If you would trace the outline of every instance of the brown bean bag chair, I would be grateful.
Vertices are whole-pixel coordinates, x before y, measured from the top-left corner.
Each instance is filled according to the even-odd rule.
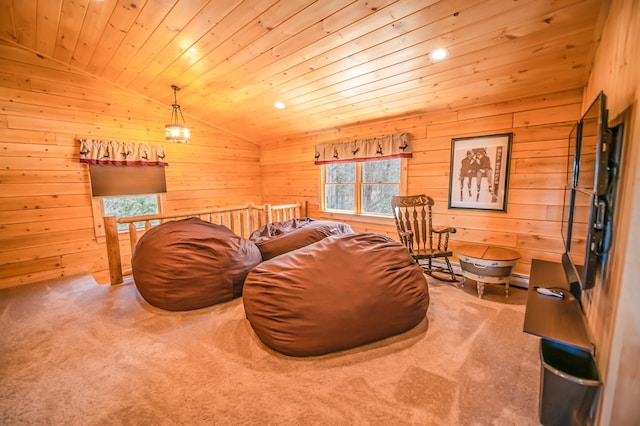
[[[196,217],[181,220],[166,222],[150,229],[141,237],[136,246],[132,258],[132,268],[135,284],[142,297],[152,305],[166,310],[179,311],[195,309],[230,300],[241,295],[245,277],[254,266],[261,262],[261,255],[254,243],[247,239],[239,237],[226,227],[201,220]]]
[[[351,348],[398,334],[413,328],[425,318],[429,302],[428,286],[422,270],[415,262],[402,244],[386,236],[370,233],[353,233],[344,235],[332,236],[297,250],[278,256],[255,267],[246,278],[243,293],[243,301],[247,318],[256,334],[265,345],[286,355],[297,356],[319,355]]]
[[[348,224],[330,221],[318,220],[310,218],[297,218],[286,221],[270,223],[253,232],[249,238],[257,245],[262,255],[262,260],[268,260],[274,257],[316,242],[331,235],[340,235],[354,232]]]

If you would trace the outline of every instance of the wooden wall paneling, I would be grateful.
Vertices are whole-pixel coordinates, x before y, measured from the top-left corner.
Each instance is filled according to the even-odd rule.
[[[2,250],[8,252],[26,248],[50,246],[55,247],[58,245],[77,241],[92,240],[94,236],[93,230],[83,229],[77,230],[51,232],[26,235],[22,235],[12,238],[2,237]],[[9,253],[2,256],[11,256],[11,253]]]
[[[28,210],[27,209],[15,211],[4,211],[0,210],[0,223],[11,223],[15,224],[20,223],[25,223],[36,222],[46,220],[51,220],[74,219],[86,217],[91,217],[91,209],[84,205],[82,206],[52,208],[43,208]]]
[[[517,175],[519,174],[534,173],[538,173],[543,175],[549,173],[554,174],[559,172],[563,172],[567,170],[567,151],[567,148],[557,149],[558,153],[564,157],[551,157],[538,155],[538,152],[530,152],[530,158],[512,158],[512,166],[510,169],[511,174]]]
[[[437,123],[427,126],[427,138],[433,138],[441,136],[467,137],[472,136],[476,136],[495,133],[500,133],[512,128],[513,118],[513,114],[500,114],[502,115],[491,116],[447,123]]]
[[[27,182],[32,183],[54,183],[69,182],[73,183],[84,182],[86,177],[86,172],[83,170],[77,170],[71,171],[63,170],[59,171],[47,170],[0,170],[0,184],[5,183],[23,183]]]
[[[545,157],[551,157],[553,158],[566,156],[568,152],[568,141],[569,137],[567,136],[566,138],[551,140],[527,142],[520,139],[517,145],[512,146],[511,158],[516,159],[529,158],[533,156],[542,158]]]
[[[455,121],[457,114],[452,111],[434,111],[429,113],[414,115],[405,115],[398,117],[393,117],[387,120],[364,121],[348,126],[325,129],[308,132],[310,140],[304,139],[298,140],[298,144],[303,141],[306,145],[312,142],[317,144],[339,140],[346,141],[353,139],[378,136],[381,134],[391,134],[407,132],[411,134],[413,142],[426,138],[426,125],[435,122]],[[268,146],[268,143],[261,143],[261,146]]]
[[[457,115],[458,119],[463,120],[493,115],[498,115],[506,113],[511,113],[515,114],[522,111],[537,110],[553,107],[574,104],[582,104],[582,96],[583,92],[582,87],[553,93],[542,93],[521,98],[508,100],[487,105],[475,106],[467,107],[457,111]]]
[[[83,206],[90,202],[90,198],[89,194],[75,195],[64,195],[60,196],[56,194],[49,194],[44,196],[19,196],[8,198],[0,197],[0,210],[4,211],[38,209],[52,208],[70,206],[68,207],[79,206]]]
[[[61,265],[64,276],[78,275],[83,274],[90,274],[94,271],[102,269],[103,265],[108,262],[106,250],[101,247],[99,247],[93,250],[88,250],[68,254],[64,254],[60,256]]]
[[[42,258],[46,258],[64,255],[72,255],[79,252],[85,252],[103,249],[96,241],[82,240],[77,240],[59,244],[28,247],[18,250],[0,250],[0,264],[6,264],[19,263],[27,261],[35,261]]]
[[[102,277],[107,268],[103,242],[96,241],[87,167],[79,162],[79,137],[89,137],[155,144],[163,144],[163,127],[170,114],[170,105],[161,105],[100,80],[2,42],[0,46],[0,107],[6,120],[0,127],[0,212],[0,259],[7,262],[0,267],[0,286],[11,286],[78,273],[90,272]],[[261,201],[259,182],[260,169],[258,148],[255,144],[187,116],[194,129],[193,143],[188,145],[166,145],[169,159],[167,210],[172,211],[192,207],[201,208]]]
[[[0,190],[3,194],[3,197],[14,197],[21,196],[25,194],[29,194],[33,196],[45,196],[49,194],[54,194],[58,196],[63,195],[70,195],[87,193],[89,190],[88,182],[70,183],[67,182],[58,184],[54,183],[14,183],[0,184]]]
[[[10,287],[30,283],[34,274],[37,279],[41,280],[63,276],[61,269],[62,264],[60,255],[41,259],[29,260],[16,263],[11,263],[0,265],[0,285],[4,287]]]
[[[539,174],[533,173],[514,173],[509,180],[509,186],[511,189],[536,187],[545,188],[557,188],[563,186],[566,181],[566,173],[558,171],[563,169],[561,167],[555,169],[556,173],[543,173]],[[513,167],[513,171],[517,167]]]
[[[309,212],[320,218],[330,218],[345,221],[358,230],[374,230],[396,238],[395,227],[392,221],[378,222],[320,211],[319,187],[308,187],[319,180],[319,169],[305,158],[316,143],[349,140],[349,137],[386,134],[391,129],[395,132],[420,130],[419,136],[413,139],[414,157],[408,161],[408,193],[427,193],[435,198],[434,221],[435,225],[453,225],[459,229],[450,242],[453,249],[463,243],[489,243],[515,249],[522,254],[516,272],[527,276],[532,258],[539,257],[559,261],[562,250],[560,228],[564,181],[563,172],[566,168],[568,135],[573,124],[580,114],[581,99],[577,90],[566,90],[558,93],[549,93],[509,100],[497,105],[488,105],[484,116],[480,106],[457,110],[445,110],[374,122],[361,123],[293,136],[284,141],[274,140],[261,144],[262,190],[264,195],[285,190],[296,197],[304,197],[309,201]],[[496,212],[448,208],[451,138],[507,133],[514,133],[507,212]],[[288,166],[302,177],[301,181],[285,171]]]
[[[576,102],[571,104],[561,105],[553,107],[524,111],[514,113],[514,127],[521,127],[539,125],[552,123],[556,123],[558,121],[553,117],[561,116],[580,117],[582,110],[581,104]]]
[[[48,219],[29,223],[11,223],[3,225],[3,238],[11,239],[18,237],[41,234],[45,234],[51,232],[62,232],[93,229],[93,221],[91,217],[71,217],[73,218],[53,220]]]
[[[640,36],[640,4],[633,0],[612,0],[610,4],[609,12],[593,67],[584,96],[584,111],[600,91],[606,92],[610,120],[616,120],[626,116],[623,161],[617,198],[616,228],[613,234],[605,285],[596,286],[584,301],[587,320],[596,341],[598,362],[605,385],[596,423],[604,425],[635,424],[640,423],[640,413],[637,402],[640,398],[640,370],[636,368],[640,353],[640,336],[638,332],[640,324],[640,293],[638,283],[640,272],[640,240],[638,233],[640,226],[640,119],[639,93],[640,83],[640,58],[637,53]]]

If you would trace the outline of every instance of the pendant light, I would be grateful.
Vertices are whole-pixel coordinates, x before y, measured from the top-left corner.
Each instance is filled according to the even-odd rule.
[[[181,89],[175,85],[171,86],[174,91],[174,102],[172,106],[173,107],[171,115],[171,124],[167,124],[165,127],[165,136],[167,142],[180,143],[186,143],[190,142],[190,129],[186,125],[180,106],[177,102],[177,91]],[[182,124],[179,123],[178,118],[181,117]]]

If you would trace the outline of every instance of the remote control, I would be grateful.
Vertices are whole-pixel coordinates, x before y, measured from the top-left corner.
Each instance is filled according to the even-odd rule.
[[[564,297],[564,294],[560,291],[541,287],[537,287],[536,290],[540,294],[562,298]]]

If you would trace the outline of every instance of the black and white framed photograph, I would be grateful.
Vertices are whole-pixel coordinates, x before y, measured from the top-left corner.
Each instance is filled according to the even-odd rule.
[[[451,154],[449,192],[449,208],[493,210],[506,212],[508,183],[512,133],[452,139]]]

